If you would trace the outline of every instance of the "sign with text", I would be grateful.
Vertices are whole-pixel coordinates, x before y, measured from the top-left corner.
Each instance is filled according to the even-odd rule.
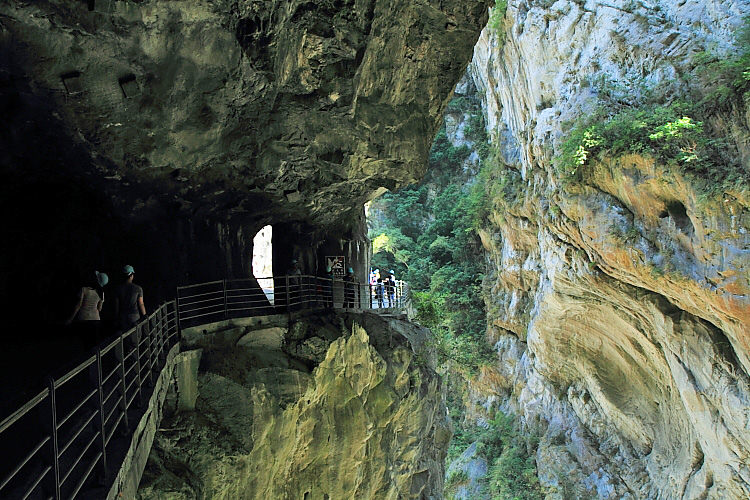
[[[326,256],[326,265],[331,267],[334,277],[344,277],[345,273],[345,256]]]

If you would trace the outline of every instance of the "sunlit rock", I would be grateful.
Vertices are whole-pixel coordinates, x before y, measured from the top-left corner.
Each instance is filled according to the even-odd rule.
[[[624,106],[637,106],[644,89],[657,89],[667,100],[682,94],[691,82],[678,76],[694,71],[694,53],[709,49],[724,57],[732,52],[732,35],[749,12],[747,4],[661,1],[652,7],[634,3],[510,2],[497,31],[484,30],[469,70],[484,93],[488,129],[505,165],[498,170],[506,187],[502,196],[493,197],[489,224],[480,234],[494,266],[489,279],[489,333],[499,356],[498,368],[481,373],[471,396],[477,403],[500,397],[506,408],[522,416],[529,429],[544,433],[537,456],[541,482],[549,488],[550,499],[594,495],[599,498],[740,499],[750,497],[750,435],[747,409],[750,398],[750,284],[750,206],[746,182],[727,186],[717,193],[672,165],[664,165],[645,154],[602,155],[592,159],[583,182],[569,182],[557,168],[562,146],[575,120],[589,118],[617,84],[626,87]],[[747,110],[736,109],[704,117],[714,133],[726,140],[747,178]]]
[[[292,498],[324,499],[347,498],[391,498],[418,499],[442,497],[443,460],[450,435],[439,376],[434,372],[434,356],[426,352],[427,331],[403,321],[363,317],[344,320],[349,326],[338,327],[338,338],[326,341],[335,327],[319,320],[294,324],[290,331],[304,323],[305,338],[287,338],[285,346],[252,344],[246,341],[253,333],[222,334],[227,341],[205,343],[202,368],[198,376],[199,394],[194,412],[178,412],[163,423],[138,495],[142,499],[182,498],[243,499]],[[297,359],[297,347],[317,338],[330,344],[323,359],[309,371],[307,358]],[[268,337],[268,329],[259,331],[258,337]]]

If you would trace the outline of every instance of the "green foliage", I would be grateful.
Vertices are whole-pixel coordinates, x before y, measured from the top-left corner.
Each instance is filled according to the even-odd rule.
[[[519,203],[527,187],[518,171],[505,168],[494,160],[477,100],[458,96],[448,106],[448,112],[470,116],[463,135],[474,143],[473,147],[479,154],[481,165],[477,175],[462,164],[472,150],[465,147],[453,147],[443,129],[438,133],[431,149],[427,177],[422,183],[389,193],[374,201],[371,207],[377,214],[370,234],[374,242],[373,268],[396,269],[398,277],[410,282],[418,321],[431,329],[440,364],[445,370],[448,387],[447,404],[455,431],[449,448],[447,461],[452,461],[472,443],[478,440],[492,467],[493,477],[487,484],[493,499],[506,498],[539,499],[534,464],[535,445],[526,443],[510,418],[498,415],[488,430],[464,427],[465,380],[477,373],[480,366],[496,361],[496,355],[486,340],[486,321],[482,288],[485,260],[478,233],[488,217],[490,197],[499,197],[501,203]],[[448,489],[466,480],[465,475],[458,472],[448,478]],[[509,476],[517,472],[515,480]]]
[[[686,102],[675,102],[668,105],[647,105],[632,109],[627,109],[608,117],[599,114],[575,127],[569,134],[556,165],[562,178],[570,182],[583,182],[591,165],[590,159],[601,153],[613,158],[628,153],[636,153],[654,158],[662,164],[678,168],[707,186],[721,187],[747,180],[747,174],[727,149],[726,141],[712,137],[706,132],[703,122],[696,120],[700,110],[694,105]]]
[[[535,458],[538,440],[535,436],[524,435],[513,420],[500,412],[493,421],[488,434],[483,439],[490,467],[489,491],[493,500],[541,500],[544,496],[538,479]]]
[[[484,267],[483,253],[477,231],[488,214],[484,184],[473,179],[471,169],[466,172],[463,163],[472,151],[468,146],[453,147],[444,129],[440,129],[430,150],[428,175],[423,182],[385,195],[373,202],[372,208],[379,211],[376,227],[370,229],[374,245],[373,268],[397,269],[397,276],[410,282],[419,321],[433,331],[440,361],[451,360],[468,373],[476,373],[479,366],[492,360],[492,352],[485,340],[486,323],[482,290]],[[469,126],[464,129],[466,138],[486,147],[487,138],[478,100],[470,97],[456,97],[449,105],[450,111],[469,116]]]
[[[734,45],[737,50],[734,56],[723,58],[709,52],[703,52],[696,55],[695,60],[697,71],[701,84],[701,97],[700,106],[710,111],[723,110],[729,109],[740,101],[750,101],[750,15],[745,20],[745,25],[735,33]]]
[[[710,192],[748,182],[750,174],[737,160],[739,156],[730,144],[722,138],[713,136],[711,130],[703,124],[705,117],[743,105],[750,100],[750,18],[746,18],[746,25],[736,36],[737,55],[722,59],[713,54],[703,53],[695,57],[699,84],[691,94],[667,103],[662,102],[665,94],[656,88],[626,88],[601,77],[588,83],[596,88],[603,106],[596,112],[575,124],[569,132],[556,163],[559,174],[566,182],[585,182],[592,165],[592,159],[601,154],[614,158],[627,153],[635,153],[650,157],[663,164],[680,170]]]
[[[488,27],[493,31],[498,32],[501,30],[504,17],[507,10],[507,0],[496,0],[489,19],[488,23]]]
[[[486,491],[493,500],[541,500],[544,495],[538,479],[535,458],[538,442],[538,436],[523,433],[518,424],[514,419],[498,411],[487,429],[475,433],[462,436],[462,441],[477,442],[477,448],[487,461],[490,466],[486,487]]]
[[[448,475],[446,482],[446,487],[448,487],[456,485],[467,482],[469,479],[468,474],[463,470],[459,469],[459,470],[452,471],[452,473]]]

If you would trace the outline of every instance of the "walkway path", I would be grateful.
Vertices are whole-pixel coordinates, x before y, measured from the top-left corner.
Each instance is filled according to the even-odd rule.
[[[261,288],[255,279],[217,281],[177,288],[177,300],[164,304],[137,326],[106,341],[72,370],[57,379],[49,377],[48,386],[0,423],[0,498],[10,500],[83,500],[89,498],[104,499],[103,490],[110,493],[129,450],[143,438],[141,420],[149,410],[148,402],[156,390],[163,391],[163,372],[178,351],[182,328],[235,318],[284,314],[305,310],[310,311],[332,309],[356,310],[371,309],[382,313],[411,309],[408,285],[399,281],[390,307],[379,307],[368,284],[350,283],[304,275],[268,278],[274,287]]]

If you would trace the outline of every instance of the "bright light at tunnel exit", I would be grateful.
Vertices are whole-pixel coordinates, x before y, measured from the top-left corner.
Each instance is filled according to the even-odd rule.
[[[273,305],[274,286],[272,276],[272,225],[264,226],[253,238],[253,246],[252,269],[253,275],[258,281],[259,285],[263,288],[264,292]]]

